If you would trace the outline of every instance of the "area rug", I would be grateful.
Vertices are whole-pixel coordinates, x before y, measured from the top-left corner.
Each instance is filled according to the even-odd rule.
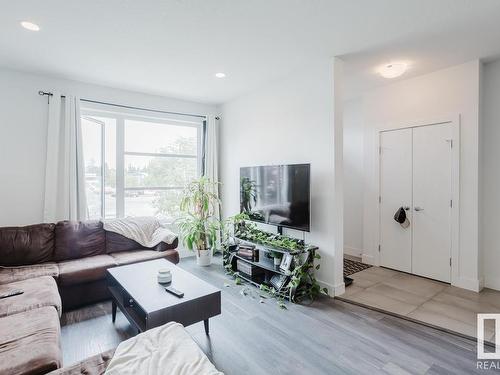
[[[344,277],[348,276],[366,269],[372,267],[371,265],[370,265],[344,258]]]

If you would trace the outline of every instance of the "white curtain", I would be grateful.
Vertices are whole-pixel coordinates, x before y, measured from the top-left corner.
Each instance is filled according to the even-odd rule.
[[[61,220],[83,220],[87,218],[87,212],[85,192],[84,166],[79,98],[67,95],[64,99],[59,92],[54,92],[49,101],[45,186],[44,207],[44,222],[55,222]]]
[[[206,127],[205,152],[205,176],[211,180],[215,182],[219,182],[218,169],[218,144],[219,122],[219,118],[213,115],[207,116]],[[216,217],[220,219],[220,207],[217,207]],[[214,192],[219,196],[219,191]]]

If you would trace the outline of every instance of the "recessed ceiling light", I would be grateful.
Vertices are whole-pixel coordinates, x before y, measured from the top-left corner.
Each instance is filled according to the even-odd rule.
[[[220,78],[225,78],[226,76],[226,74],[221,72],[218,73],[217,74],[216,72],[215,77]]]
[[[378,70],[378,71],[382,77],[387,78],[395,78],[400,76],[404,74],[408,68],[408,64],[407,64],[403,62],[394,62],[381,66]]]
[[[27,21],[23,21],[20,23],[22,27],[28,30],[33,31],[39,31],[40,29],[40,28],[37,24]]]

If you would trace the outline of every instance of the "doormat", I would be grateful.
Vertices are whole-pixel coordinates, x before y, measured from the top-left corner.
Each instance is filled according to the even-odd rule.
[[[344,277],[348,276],[366,269],[372,267],[371,265],[370,265],[344,258]]]

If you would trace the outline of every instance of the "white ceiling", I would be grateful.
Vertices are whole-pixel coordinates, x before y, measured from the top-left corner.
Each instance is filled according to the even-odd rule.
[[[412,67],[405,77],[423,73],[476,58],[496,56],[500,51],[500,0],[192,0],[87,0],[83,1],[53,0],[3,0],[0,13],[0,66],[47,74],[120,88],[211,103],[222,103],[290,73],[318,58],[341,56],[347,61],[346,69],[349,95],[387,82],[373,72],[373,67],[388,61],[402,59],[412,61]],[[41,32],[28,32],[18,25],[22,19],[40,24]],[[225,72],[228,76],[222,80],[214,77],[215,72]]]

